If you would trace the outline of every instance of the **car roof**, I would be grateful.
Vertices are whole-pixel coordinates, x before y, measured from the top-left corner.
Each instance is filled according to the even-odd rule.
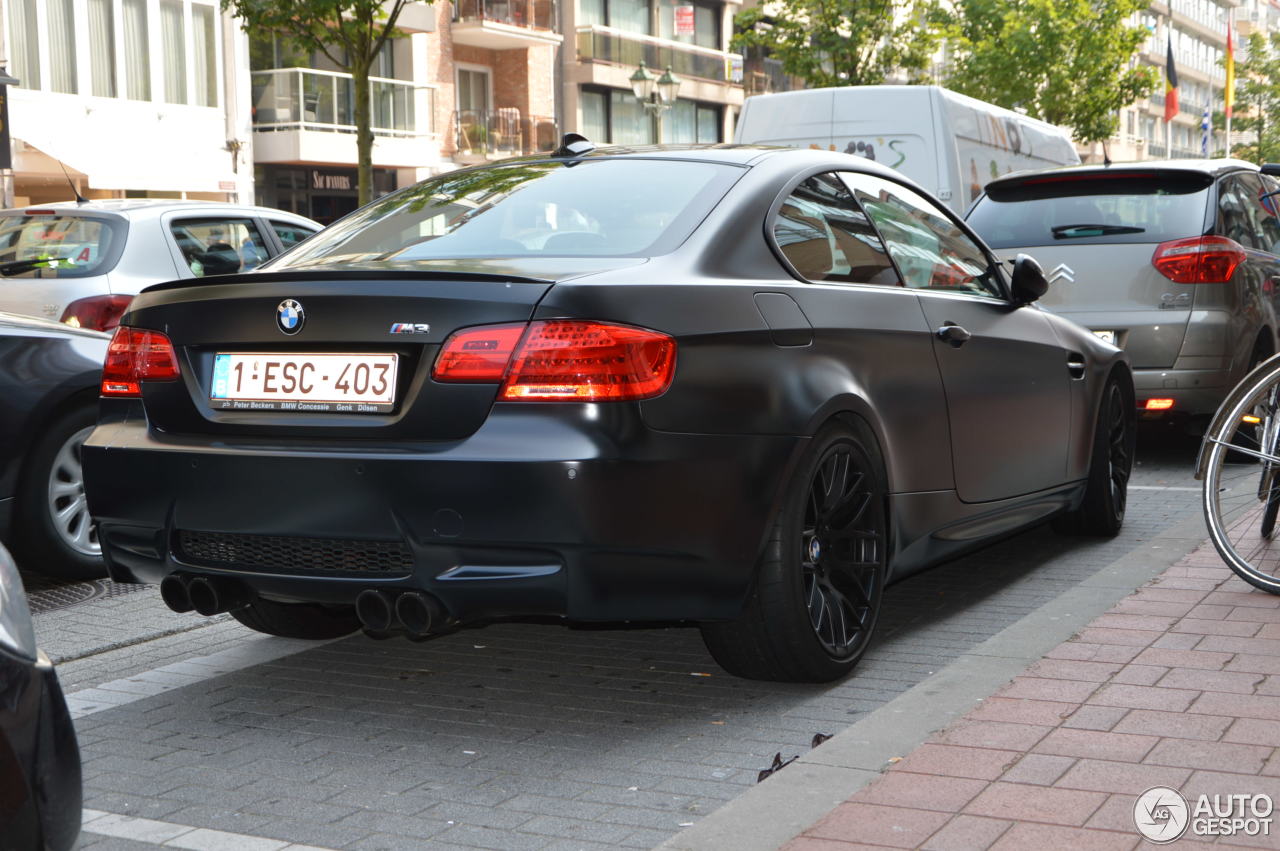
[[[153,219],[170,212],[206,212],[214,215],[235,213],[282,217],[298,222],[305,222],[321,227],[318,223],[297,214],[282,210],[254,205],[231,204],[226,202],[166,199],[98,199],[82,203],[71,201],[56,202],[47,204],[32,204],[25,207],[0,210],[0,215],[19,215],[35,210],[52,210],[65,215],[114,215],[131,220]]]
[[[1014,172],[987,182],[986,188],[999,188],[1013,186],[1025,180],[1046,175],[1078,175],[1082,176],[1105,175],[1112,173],[1132,173],[1136,171],[1180,173],[1197,173],[1215,177],[1241,170],[1257,172],[1259,168],[1256,164],[1233,158],[1211,159],[1179,159],[1085,164]]]

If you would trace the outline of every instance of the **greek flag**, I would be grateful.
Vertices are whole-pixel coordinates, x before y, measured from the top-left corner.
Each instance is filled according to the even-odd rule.
[[[1204,158],[1209,158],[1211,126],[1209,108],[1207,107],[1203,110],[1201,125],[1202,134],[1201,145],[1201,153]]]

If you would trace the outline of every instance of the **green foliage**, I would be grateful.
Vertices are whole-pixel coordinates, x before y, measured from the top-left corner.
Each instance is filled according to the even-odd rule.
[[[1236,93],[1232,126],[1233,132],[1256,132],[1256,143],[1232,147],[1232,156],[1260,163],[1280,161],[1280,33],[1272,33],[1269,39],[1256,31],[1248,36],[1246,59],[1236,58]]]
[[[775,0],[740,13],[735,20],[738,32],[733,41],[734,48],[761,48],[783,63],[786,73],[801,77],[811,87],[881,84],[892,70],[903,68],[913,81],[924,82],[943,17],[935,0]]]
[[[286,47],[306,55],[319,51],[353,78],[358,170],[359,203],[364,204],[370,200],[372,192],[372,141],[369,72],[379,53],[388,41],[403,34],[395,25],[399,15],[410,0],[221,0],[221,8],[239,17],[244,31],[256,35],[275,35]]]
[[[1149,33],[1144,28],[1127,25],[1130,15],[1149,6],[1147,0],[958,0],[949,31],[956,59],[945,84],[959,92],[1009,108],[1023,108],[1029,115],[1056,124],[1070,126],[1079,142],[1106,140],[1118,129],[1118,110],[1151,93],[1159,76],[1156,69],[1131,62]]]

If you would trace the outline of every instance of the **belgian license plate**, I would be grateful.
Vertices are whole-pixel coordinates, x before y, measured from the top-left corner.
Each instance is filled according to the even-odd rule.
[[[1116,343],[1116,333],[1112,330],[1094,330],[1092,333],[1097,337],[1110,344],[1115,345]]]
[[[217,410],[264,410],[342,413],[388,413],[394,408],[397,367],[397,354],[269,353],[219,353],[215,355],[211,397],[212,407]]]

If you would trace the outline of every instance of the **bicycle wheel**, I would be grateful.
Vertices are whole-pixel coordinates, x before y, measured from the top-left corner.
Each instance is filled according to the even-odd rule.
[[[1251,376],[1253,383],[1242,393],[1233,394],[1228,403],[1231,407],[1224,417],[1214,418],[1218,426],[1205,436],[1206,459],[1203,496],[1205,516],[1213,544],[1226,563],[1244,580],[1267,592],[1280,594],[1280,540],[1272,540],[1280,504],[1280,365],[1272,364],[1271,368]]]

